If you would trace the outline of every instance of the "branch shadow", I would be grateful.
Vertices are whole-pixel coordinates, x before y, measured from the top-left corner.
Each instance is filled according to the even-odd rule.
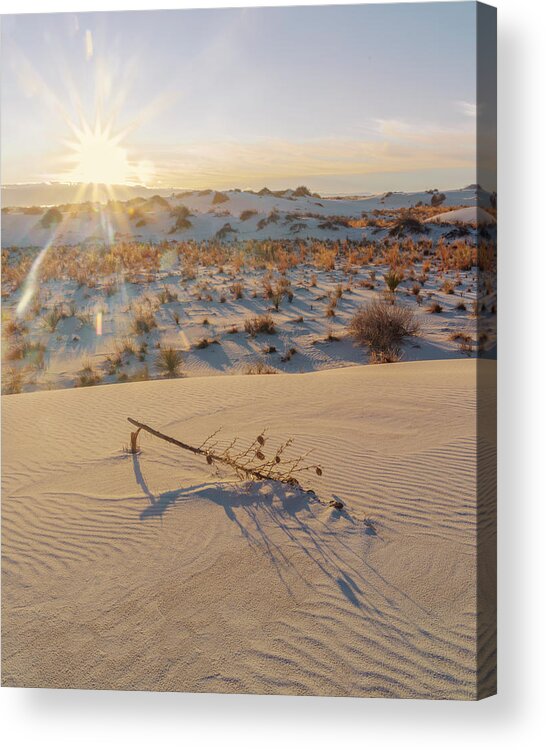
[[[237,526],[242,537],[257,553],[265,553],[282,583],[289,589],[286,572],[290,570],[311,587],[317,584],[317,575],[305,577],[287,550],[295,551],[309,561],[313,569],[335,585],[351,605],[373,616],[381,615],[381,610],[367,601],[365,592],[372,590],[390,607],[396,606],[395,600],[399,594],[364,558],[364,548],[359,555],[343,533],[339,533],[333,524],[344,523],[344,532],[359,535],[362,545],[369,543],[369,531],[365,524],[352,517],[345,508],[318,515],[317,510],[327,510],[314,495],[276,481],[262,482],[249,482],[244,485],[218,482],[207,482],[154,494],[150,489],[142,472],[138,455],[132,455],[135,480],[149,501],[149,505],[140,512],[140,520],[160,519],[179,502],[201,500],[220,506],[228,519]],[[277,541],[272,538],[271,529],[278,529],[281,535]],[[363,577],[363,570],[370,574]]]

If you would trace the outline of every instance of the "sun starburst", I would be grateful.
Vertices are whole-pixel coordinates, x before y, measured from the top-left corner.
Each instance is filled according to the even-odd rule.
[[[73,166],[71,177],[75,182],[113,185],[117,184],[122,185],[129,180],[131,169],[126,148],[122,146],[123,133],[113,134],[110,124],[103,127],[98,118],[92,129],[85,121],[81,127],[73,127],[74,139],[67,142],[67,146],[71,150],[70,161]]]

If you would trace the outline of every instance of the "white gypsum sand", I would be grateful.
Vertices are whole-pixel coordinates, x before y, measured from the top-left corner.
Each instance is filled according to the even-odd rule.
[[[181,359],[177,374],[188,376],[242,374],[260,365],[279,372],[300,373],[366,363],[369,352],[355,346],[347,327],[359,307],[390,294],[386,282],[393,269],[401,275],[393,299],[412,310],[420,326],[419,336],[401,342],[400,357],[405,360],[471,357],[495,347],[496,289],[491,267],[494,259],[492,238],[477,240],[475,188],[443,193],[442,206],[467,206],[453,213],[468,223],[438,223],[446,214],[430,203],[434,196],[427,193],[395,193],[356,199],[300,197],[227,191],[216,205],[214,191],[201,191],[141,201],[147,235],[134,231],[120,238],[115,229],[135,206],[124,204],[64,207],[61,222],[44,229],[40,215],[15,207],[2,216],[4,249],[3,264],[3,392],[10,393],[159,378],[166,374],[158,363],[158,347],[177,349]],[[249,336],[244,328],[248,318],[269,313],[275,324],[271,335]],[[189,227],[171,235],[170,230],[182,205],[190,212]],[[105,233],[88,244],[77,226],[100,225]],[[235,230],[220,239],[214,235],[226,222]],[[31,222],[33,231],[12,234],[12,228]],[[204,221],[208,229],[204,234],[199,228]],[[494,234],[495,226],[481,229]]]
[[[3,396],[3,685],[473,699],[476,695],[476,366],[494,371],[494,364],[462,359],[345,368],[298,375],[192,378]],[[222,424],[224,438],[252,439],[266,426],[271,446],[293,435],[296,450],[312,449],[325,474],[308,480],[325,502],[336,495],[346,504],[342,512],[332,510],[289,487],[267,482],[243,485],[226,476],[214,477],[205,461],[147,435],[141,435],[142,453],[136,458],[121,451],[131,432],[126,417],[133,416],[175,437],[197,444]],[[482,659],[487,668],[493,645],[483,633]]]

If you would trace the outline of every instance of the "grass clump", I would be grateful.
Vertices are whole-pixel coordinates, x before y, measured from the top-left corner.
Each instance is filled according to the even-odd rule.
[[[397,288],[403,279],[404,278],[403,274],[395,270],[390,269],[384,276],[384,280],[386,285],[388,289],[391,294],[395,293]]]
[[[210,345],[215,344],[219,344],[220,342],[216,339],[209,339],[205,337],[199,340],[194,346],[194,348],[198,350],[208,348]]]
[[[61,223],[62,219],[62,215],[60,211],[56,208],[49,208],[45,213],[41,219],[40,223],[43,228],[48,228],[55,224]]]
[[[244,325],[245,332],[252,336],[256,336],[258,333],[271,335],[275,333],[276,331],[273,319],[270,314],[264,314],[251,317],[246,319]]]
[[[142,307],[136,310],[132,320],[132,329],[135,334],[140,335],[144,333],[148,333],[156,327],[157,325],[154,314],[151,308]]]
[[[160,372],[167,377],[176,377],[180,376],[180,370],[183,360],[183,356],[182,352],[171,347],[165,347],[160,349],[156,359],[156,365]]]
[[[230,290],[235,300],[242,299],[244,295],[244,285],[240,282],[236,282],[231,285]]]
[[[419,331],[419,324],[413,312],[408,308],[397,305],[390,305],[382,301],[376,300],[360,308],[353,317],[349,325],[349,331],[359,344],[368,346],[370,353],[370,361],[374,363],[381,362],[398,361],[400,357],[400,347],[406,338],[417,335]]]
[[[62,305],[56,305],[44,315],[42,321],[45,328],[50,332],[54,332],[59,322],[66,317],[66,315],[63,309]]]
[[[82,365],[82,369],[77,373],[75,385],[77,387],[86,387],[96,385],[102,381],[102,376],[93,367],[90,361],[85,361]]]
[[[245,374],[250,375],[273,374],[277,374],[277,371],[262,360],[259,360],[254,363],[247,366],[245,370]]]
[[[2,393],[7,394],[17,394],[21,393],[26,381],[25,372],[23,369],[15,367],[11,367],[9,368],[3,368],[2,389]]]
[[[427,308],[427,312],[434,314],[438,314],[444,311],[442,305],[437,302],[431,302],[431,303]]]

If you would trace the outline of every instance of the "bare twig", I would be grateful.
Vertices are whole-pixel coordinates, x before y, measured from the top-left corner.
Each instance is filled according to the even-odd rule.
[[[128,418],[129,422],[139,429],[131,434],[131,453],[138,452],[137,440],[139,432],[143,430],[154,436],[191,453],[204,456],[208,464],[222,464],[231,468],[240,478],[278,481],[303,489],[295,474],[310,471],[314,471],[318,476],[322,476],[322,470],[318,465],[305,463],[310,452],[292,459],[284,459],[284,452],[293,443],[291,438],[282,443],[274,453],[272,458],[267,458],[264,452],[266,440],[264,431],[245,449],[234,450],[238,438],[233,439],[226,448],[220,451],[215,450],[218,442],[211,439],[217,435],[219,430],[213,433],[199,446],[193,446],[176,439],[132,418]],[[316,494],[311,490],[306,490],[311,494]]]

